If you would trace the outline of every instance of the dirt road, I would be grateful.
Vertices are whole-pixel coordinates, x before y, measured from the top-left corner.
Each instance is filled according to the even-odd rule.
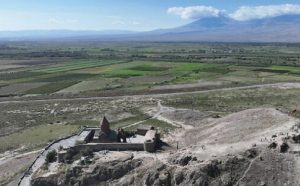
[[[244,86],[225,88],[220,88],[208,90],[191,91],[183,92],[164,93],[152,94],[135,95],[121,96],[101,97],[94,97],[64,98],[46,99],[26,100],[5,101],[0,101],[0,104],[17,103],[25,103],[29,102],[34,103],[43,102],[56,101],[81,100],[90,100],[109,99],[113,99],[132,98],[136,98],[157,97],[170,96],[183,95],[201,93],[206,93],[218,91],[224,91],[239,90],[255,88],[279,88],[283,89],[300,88],[300,82],[287,82],[285,83],[280,83],[264,84],[254,85]]]

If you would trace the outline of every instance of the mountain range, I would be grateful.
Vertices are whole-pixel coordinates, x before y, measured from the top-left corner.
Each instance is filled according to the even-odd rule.
[[[282,16],[244,21],[238,21],[226,16],[214,17],[200,19],[188,24],[176,28],[166,29],[162,29],[146,32],[116,31],[117,30],[105,31],[79,31],[61,30],[11,31],[0,31],[0,39],[5,40],[19,40],[52,39],[59,39],[63,38],[69,40],[75,39],[80,40],[92,40],[115,41],[193,41],[216,42],[300,42],[300,15],[282,15]]]

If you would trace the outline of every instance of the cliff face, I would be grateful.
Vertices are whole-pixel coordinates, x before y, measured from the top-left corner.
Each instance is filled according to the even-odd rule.
[[[215,183],[219,185],[223,182],[220,180],[226,178],[226,184],[235,183],[242,173],[247,167],[250,159],[242,157],[229,157],[222,161],[218,160],[211,161],[207,164],[202,164],[197,161],[197,158],[190,158],[190,156],[186,156],[183,160],[174,158],[170,159],[170,163],[166,163],[150,158],[142,160],[143,159],[132,159],[124,161],[119,161],[107,162],[102,164],[90,165],[91,171],[86,171],[86,166],[77,166],[60,173],[45,177],[41,177],[35,178],[32,182],[32,186],[51,185],[104,185],[108,183],[113,183],[113,185],[153,185],[188,185],[192,184],[201,185],[206,185],[209,183]]]
[[[44,177],[37,177],[32,180],[32,186],[38,186],[59,185],[63,186],[76,185],[80,186],[89,185],[106,185],[110,184],[115,185],[169,185],[199,185],[203,186],[210,185],[222,186],[239,184],[240,185],[255,185],[267,183],[269,185],[285,185],[289,179],[289,185],[296,185],[294,177],[297,173],[294,168],[294,158],[289,154],[281,153],[276,149],[267,148],[253,148],[236,155],[229,155],[207,161],[199,160],[196,154],[179,152],[171,155],[164,161],[159,160],[152,157],[135,159],[134,156],[126,154],[131,158],[107,161],[96,161],[88,165],[83,165],[71,166],[63,172]],[[108,154],[112,153],[113,157],[114,152],[110,152]]]

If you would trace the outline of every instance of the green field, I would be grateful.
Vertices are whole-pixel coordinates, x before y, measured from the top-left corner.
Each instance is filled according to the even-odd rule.
[[[179,43],[175,45],[171,45],[164,43],[147,43],[131,44],[127,46],[123,43],[116,45],[109,43],[104,43],[101,45],[82,46],[69,46],[69,48],[59,47],[54,44],[45,46],[33,45],[26,44],[22,49],[28,47],[28,57],[32,51],[41,51],[47,56],[48,54],[55,57],[53,61],[49,56],[45,63],[37,57],[30,60],[20,60],[20,64],[17,59],[3,60],[4,65],[13,65],[17,68],[8,69],[0,72],[0,83],[4,85],[34,83],[47,83],[29,90],[19,91],[15,91],[19,94],[56,94],[66,94],[80,96],[97,96],[133,94],[137,93],[141,94],[149,92],[157,86],[198,83],[204,81],[209,85],[208,81],[215,82],[213,81],[224,82],[219,87],[279,82],[296,81],[300,81],[300,67],[296,67],[299,61],[299,57],[296,52],[292,52],[286,49],[289,47],[294,51],[298,46],[271,46],[267,44],[264,46],[258,46],[247,44],[211,44]],[[10,92],[3,87],[1,92]],[[202,85],[198,85],[202,89],[206,89]],[[61,58],[56,57],[56,52]],[[81,53],[86,54],[81,57]],[[19,68],[15,65],[21,65]],[[196,85],[193,89],[197,89]]]
[[[45,144],[49,143],[53,140],[57,139],[59,137],[63,137],[78,131],[78,126],[72,125],[42,125],[35,127],[26,129],[22,131],[16,133],[5,137],[0,137],[1,143],[0,148],[0,152],[3,152],[9,150],[20,148],[24,146],[26,151],[29,150],[43,147]]]
[[[63,92],[74,93],[93,91],[94,94],[97,91],[103,92],[114,89],[116,93],[121,92],[123,89],[127,91],[134,90],[146,90],[150,86],[192,82],[203,79],[209,80],[213,78],[230,72],[228,65],[216,64],[183,62],[147,61],[135,61],[127,62],[116,60],[100,60],[96,61],[86,61],[66,62],[61,65],[44,65],[41,67],[33,67],[26,70],[9,73],[0,73],[1,83],[6,84],[41,82],[48,84],[23,92],[25,94],[48,94],[58,92]],[[87,82],[104,82],[105,85],[94,86]],[[76,84],[81,84],[73,88],[68,88]],[[134,81],[133,82],[134,77],[139,77]],[[85,81],[88,85],[84,85]]]
[[[38,68],[32,70],[33,72],[37,72],[54,73],[63,72],[72,71],[80,69],[96,67],[115,64],[122,63],[124,63],[124,61],[112,60],[78,60],[80,61],[75,61],[67,62],[63,64],[59,65],[54,65]]]
[[[290,73],[300,74],[300,67],[288,66],[273,66],[269,69],[276,70],[286,71]]]
[[[25,92],[27,94],[50,94],[56,92],[60,90],[71,86],[79,82],[75,81],[62,81],[60,82],[50,83],[30,90]]]

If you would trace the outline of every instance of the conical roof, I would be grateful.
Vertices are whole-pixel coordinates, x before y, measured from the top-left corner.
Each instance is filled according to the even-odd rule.
[[[110,130],[110,124],[105,116],[104,116],[100,127],[102,132],[106,133],[104,134],[109,134]]]

